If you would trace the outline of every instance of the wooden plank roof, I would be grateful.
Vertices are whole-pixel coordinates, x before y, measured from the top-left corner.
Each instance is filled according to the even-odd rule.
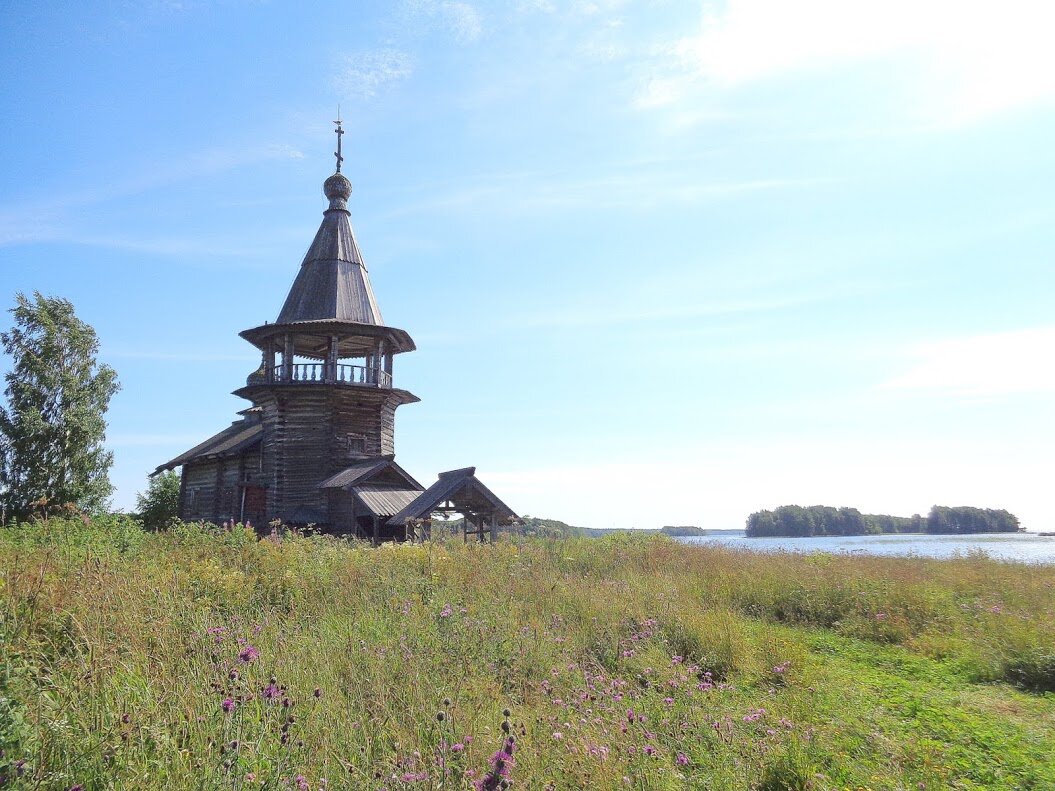
[[[421,489],[401,489],[390,486],[367,483],[352,488],[351,490],[363,506],[373,514],[379,517],[388,518],[399,512],[419,497],[422,493]]]
[[[388,520],[387,525],[402,526],[411,520],[428,518],[443,502],[450,501],[461,512],[479,513],[486,509],[492,511],[500,522],[517,518],[516,514],[484,485],[475,475],[475,466],[440,473],[437,481],[406,506]]]
[[[322,489],[349,489],[357,483],[364,483],[380,475],[385,472],[389,472],[388,478],[398,480],[404,488],[413,489],[419,492],[424,488],[414,478],[394,461],[392,456],[382,456],[363,459],[355,464],[335,474],[318,485]]]
[[[279,315],[277,323],[284,324],[305,321],[334,320],[379,326],[384,324],[351,224],[349,212],[345,209],[343,200],[336,203],[331,199],[331,208],[325,211],[322,223],[302,262],[301,267]]]
[[[227,428],[173,459],[157,467],[151,475],[156,475],[166,470],[170,470],[192,461],[236,455],[262,441],[263,425],[258,419],[247,419],[235,422]]]

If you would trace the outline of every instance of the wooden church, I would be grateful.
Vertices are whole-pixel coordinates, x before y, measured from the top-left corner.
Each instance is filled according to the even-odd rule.
[[[275,520],[292,525],[312,524],[325,531],[379,541],[402,540],[428,534],[433,516],[459,513],[464,516],[464,534],[493,540],[499,528],[517,515],[478,480],[472,467],[443,473],[427,490],[394,461],[396,409],[420,399],[395,385],[394,357],[417,348],[408,332],[384,324],[350,220],[347,204],[353,188],[341,171],[341,124],[337,121],[337,170],[322,186],[329,205],[276,320],[239,333],[261,352],[261,365],[234,394],[252,403],[231,426],[159,467],[153,474],[182,467],[178,515],[186,521],[241,522],[261,527]]]

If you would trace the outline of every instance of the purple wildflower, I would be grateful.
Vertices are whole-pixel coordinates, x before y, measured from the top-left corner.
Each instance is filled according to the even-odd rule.
[[[310,786],[305,776],[301,775],[296,775],[294,781],[298,790],[299,791],[310,791]]]
[[[452,604],[448,603],[440,610],[439,617],[443,618],[447,618],[451,616],[453,612]]]
[[[258,650],[253,645],[246,645],[244,649],[239,653],[238,658],[239,662],[248,663],[255,661],[260,655]]]
[[[225,713],[229,713],[235,709],[236,705],[235,701],[232,698],[228,697],[221,702],[221,708]]]
[[[678,752],[676,757],[676,761],[677,765],[682,766],[688,765],[689,761],[688,757],[682,752]]]
[[[270,701],[278,698],[281,694],[280,688],[273,683],[271,683],[264,687],[261,694],[263,699]]]

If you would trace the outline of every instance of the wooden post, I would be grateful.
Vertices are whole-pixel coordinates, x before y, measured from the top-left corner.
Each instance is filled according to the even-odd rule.
[[[329,383],[333,383],[337,381],[337,367],[339,344],[339,336],[330,336],[329,340],[327,358],[324,373],[324,380]]]
[[[216,459],[217,467],[214,490],[211,518],[218,519],[222,500],[224,465],[224,461],[221,457]]]
[[[494,511],[492,511],[491,518],[490,539],[492,544],[494,544],[496,539],[497,521],[496,515]]]
[[[270,383],[274,381],[275,358],[276,354],[273,342],[269,340],[269,345],[264,354],[266,381]]]
[[[374,547],[378,546],[379,520],[376,514],[373,518],[373,533],[372,544]]]
[[[186,472],[186,467],[181,467],[178,513],[179,519],[186,521],[188,518],[188,512],[186,500],[186,483],[187,479]]]
[[[237,477],[241,491],[239,511],[238,522],[244,524],[245,494],[245,489],[247,476],[246,469],[246,457],[244,453],[239,458]]]
[[[292,334],[288,333],[284,337],[284,341],[283,360],[282,364],[283,374],[282,378],[286,382],[292,381],[293,374],[294,340]]]

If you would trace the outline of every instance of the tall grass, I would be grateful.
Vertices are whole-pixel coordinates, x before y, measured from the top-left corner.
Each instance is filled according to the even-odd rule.
[[[950,561],[760,554],[680,545],[665,538],[502,542],[494,546],[453,542],[373,548],[325,537],[296,535],[259,539],[251,531],[182,525],[164,533],[145,534],[129,521],[53,522],[0,531],[0,784],[29,788],[498,788],[502,782],[524,788],[1040,788],[1055,785],[1049,754],[1055,738],[1055,658],[1055,568],[995,562],[979,555]],[[1015,717],[993,718],[996,706],[1014,708]],[[969,687],[984,691],[965,704]]]

